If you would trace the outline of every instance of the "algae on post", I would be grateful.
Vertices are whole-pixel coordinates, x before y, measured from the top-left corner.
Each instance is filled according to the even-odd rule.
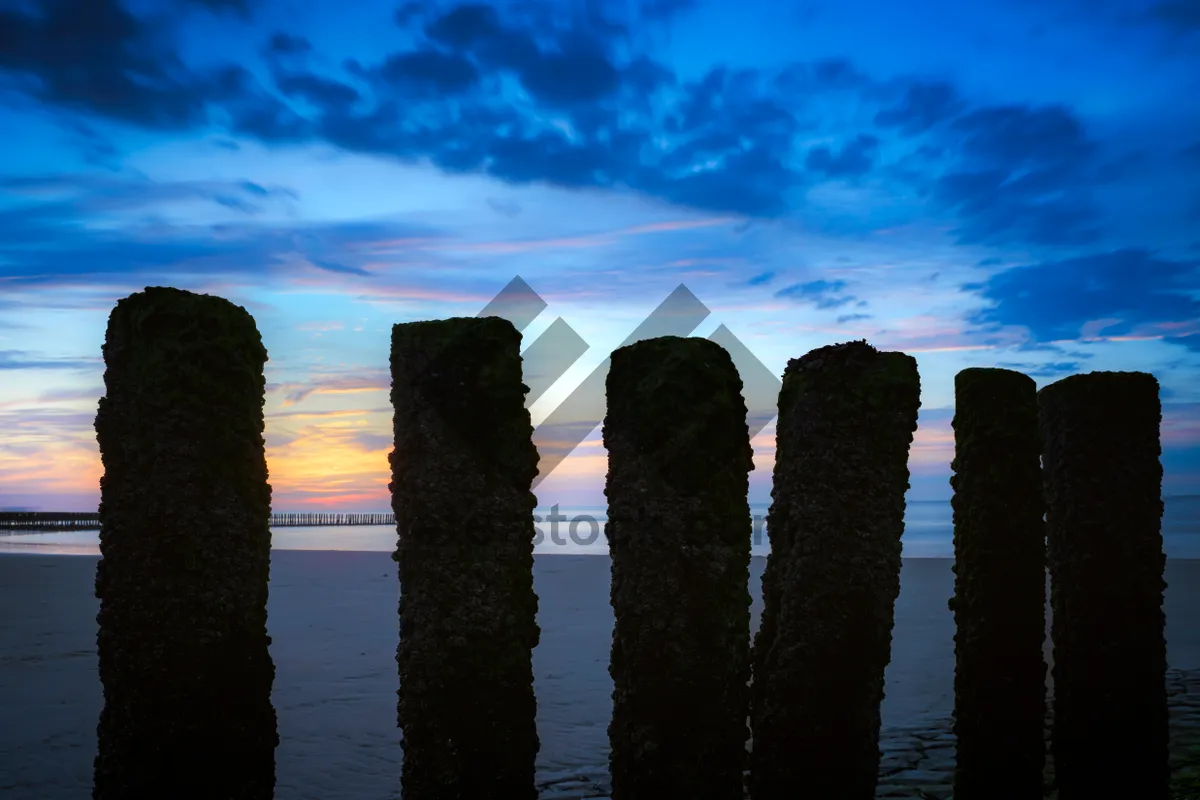
[[[956,745],[955,800],[979,800],[1041,796],[1045,761],[1046,666],[1044,658],[1046,569],[1044,515],[1036,382],[1022,373],[1004,369],[971,368],[960,371],[955,378],[955,456],[952,465],[955,594],[951,603],[956,621],[955,722]]]
[[[534,769],[538,749],[531,651],[538,644],[537,601],[532,578],[535,497],[530,489],[539,465],[522,380],[519,332],[506,319],[485,317],[403,323],[392,327],[391,363],[395,450],[388,456],[392,471],[391,494],[399,538],[394,556],[399,568],[398,722],[403,736],[402,794],[408,800],[536,800]]]
[[[270,496],[263,438],[266,352],[251,314],[223,298],[154,286],[119,301],[110,316],[104,346],[106,396],[100,399],[95,425],[104,472],[100,482],[100,550],[95,589],[99,601],[97,648],[105,701],[99,723],[93,797],[99,800],[135,797],[270,799],[274,791],[274,751],[278,742],[275,713],[270,699],[274,675],[266,626],[270,552]]]
[[[640,341],[614,351],[607,379],[607,411],[602,432],[609,459],[605,493],[608,500],[607,536],[612,560],[611,600],[615,621],[610,665],[614,706],[609,732],[614,800],[645,798],[742,798],[746,757],[749,663],[750,594],[748,590],[751,522],[747,497],[752,458],[741,379],[727,351],[707,339],[667,336]]]
[[[771,549],[763,579],[764,610],[753,653],[751,795],[754,800],[789,800],[798,797],[874,800],[879,762],[880,709],[899,584],[909,448],[916,427],[920,387],[915,359],[902,353],[881,352],[861,341],[822,347],[788,363],[780,393],[773,499],[767,520]]]
[[[1059,800],[1084,800],[1104,796],[1165,800],[1170,778],[1165,629],[1163,602],[1165,557],[1160,523],[1163,514],[1159,384],[1153,375],[1141,372],[1095,372],[1067,377],[1038,391],[1043,464],[1052,615],[1054,708],[1052,749]]]

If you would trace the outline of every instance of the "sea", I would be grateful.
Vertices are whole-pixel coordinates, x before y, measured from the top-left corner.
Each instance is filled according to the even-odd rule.
[[[607,507],[602,505],[555,506],[535,508],[535,554],[584,554],[607,555],[608,549],[604,533],[607,520]],[[322,527],[281,527],[272,529],[272,550],[316,550],[390,552],[396,548],[396,532],[393,526],[326,526]],[[907,558],[953,558],[953,530],[952,509],[949,500],[910,501],[906,505],[905,528],[902,538],[903,556]],[[1169,559],[1200,559],[1200,495],[1164,497],[1163,536],[1165,553]],[[99,531],[0,534],[0,553],[30,553],[76,555],[99,555]],[[750,503],[752,555],[769,554],[769,533],[765,521],[769,503]]]

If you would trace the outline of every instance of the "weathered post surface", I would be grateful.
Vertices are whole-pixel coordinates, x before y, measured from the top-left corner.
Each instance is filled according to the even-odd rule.
[[[1060,800],[1081,800],[1099,797],[1137,797],[1146,800],[1166,799],[1170,774],[1163,597],[1165,560],[1162,535],[1161,405],[1156,377],[1143,372],[1095,372],[1064,378],[1038,392],[1047,508],[1048,557],[1051,583],[1054,713],[1051,745]]]
[[[955,594],[950,603],[956,621],[955,723],[957,753],[954,796],[958,800],[1005,800],[1041,797],[1045,759],[1045,716],[1046,666],[1044,661],[1046,556],[1037,390],[1034,380],[1018,371],[972,367],[959,372],[955,379],[955,456],[952,466]]]
[[[538,644],[537,601],[532,579],[535,495],[530,491],[538,461],[529,414],[525,408],[519,333],[507,319],[484,317],[406,323],[393,326],[391,360],[395,450],[390,454],[392,503],[398,532],[397,560],[399,571],[398,721],[403,737],[402,793],[405,800],[534,800],[537,795],[534,774],[538,745],[531,651]]]
[[[163,287],[151,287],[119,301],[110,316],[104,346],[106,396],[100,399],[95,425],[104,471],[100,484],[100,551],[94,591],[99,600],[97,647],[105,701],[99,723],[93,797],[97,800],[161,797],[269,800],[273,796],[276,717],[270,698],[274,676],[266,625],[270,554],[270,495],[263,437],[266,351],[251,314],[222,298]]]
[[[751,795],[755,800],[837,797],[841,800],[874,800],[879,762],[880,711],[899,584],[909,449],[916,428],[920,389],[916,360],[904,353],[880,352],[864,341],[822,347],[788,363],[780,393],[773,499],[767,520],[771,549],[763,579],[764,611],[753,655]]]
[[[751,524],[748,502],[748,474],[753,466],[741,380],[728,352],[707,339],[666,336],[637,342],[613,351],[607,382],[607,409],[602,436],[610,458],[605,491],[608,501],[607,537],[612,561],[611,599],[615,620],[610,666],[614,705],[610,727],[612,788],[614,800],[653,800],[664,798],[739,800],[743,797],[748,707],[750,594],[748,589]]]

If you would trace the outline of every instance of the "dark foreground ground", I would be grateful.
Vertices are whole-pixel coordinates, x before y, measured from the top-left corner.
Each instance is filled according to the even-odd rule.
[[[386,552],[273,551],[269,623],[277,675],[273,696],[282,740],[277,753],[277,800],[377,800],[397,797],[400,755],[395,719],[398,584],[395,565]],[[1,555],[0,564],[0,795],[7,800],[79,800],[90,796],[96,723],[103,702],[95,655],[94,556]],[[543,635],[534,656],[540,739],[539,776],[545,800],[603,796],[607,782],[607,725],[611,712],[611,682],[607,670],[613,620],[608,597],[610,560],[605,556],[547,555],[536,558],[535,573]],[[953,617],[946,604],[954,586],[950,559],[905,560],[883,714],[881,797],[946,797],[954,758],[948,719],[953,707]],[[1179,747],[1200,725],[1200,561],[1174,560],[1167,563],[1168,658],[1172,668],[1173,718]],[[757,628],[762,557],[752,563],[753,625]]]

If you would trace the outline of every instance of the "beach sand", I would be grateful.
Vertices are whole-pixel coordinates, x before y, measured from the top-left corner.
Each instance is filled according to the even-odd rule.
[[[398,581],[388,553],[275,550],[272,559],[269,629],[277,675],[273,695],[282,740],[276,754],[278,800],[375,800],[398,797],[400,751],[395,719]],[[90,796],[96,725],[103,701],[95,654],[94,556],[21,555],[0,555],[0,717],[0,794],[8,800],[76,800]],[[539,781],[547,785],[542,797],[578,797],[571,775],[596,780],[606,772],[611,683],[607,670],[613,620],[609,600],[609,560],[605,556],[541,555],[534,566],[543,639],[534,654],[540,738]],[[953,709],[953,617],[946,604],[954,586],[950,559],[905,559],[883,710],[883,728],[900,728],[947,716]],[[1168,662],[1176,669],[1200,669],[1200,561],[1174,560],[1167,562]],[[754,558],[751,573],[754,628],[761,611],[760,580],[765,558]]]

